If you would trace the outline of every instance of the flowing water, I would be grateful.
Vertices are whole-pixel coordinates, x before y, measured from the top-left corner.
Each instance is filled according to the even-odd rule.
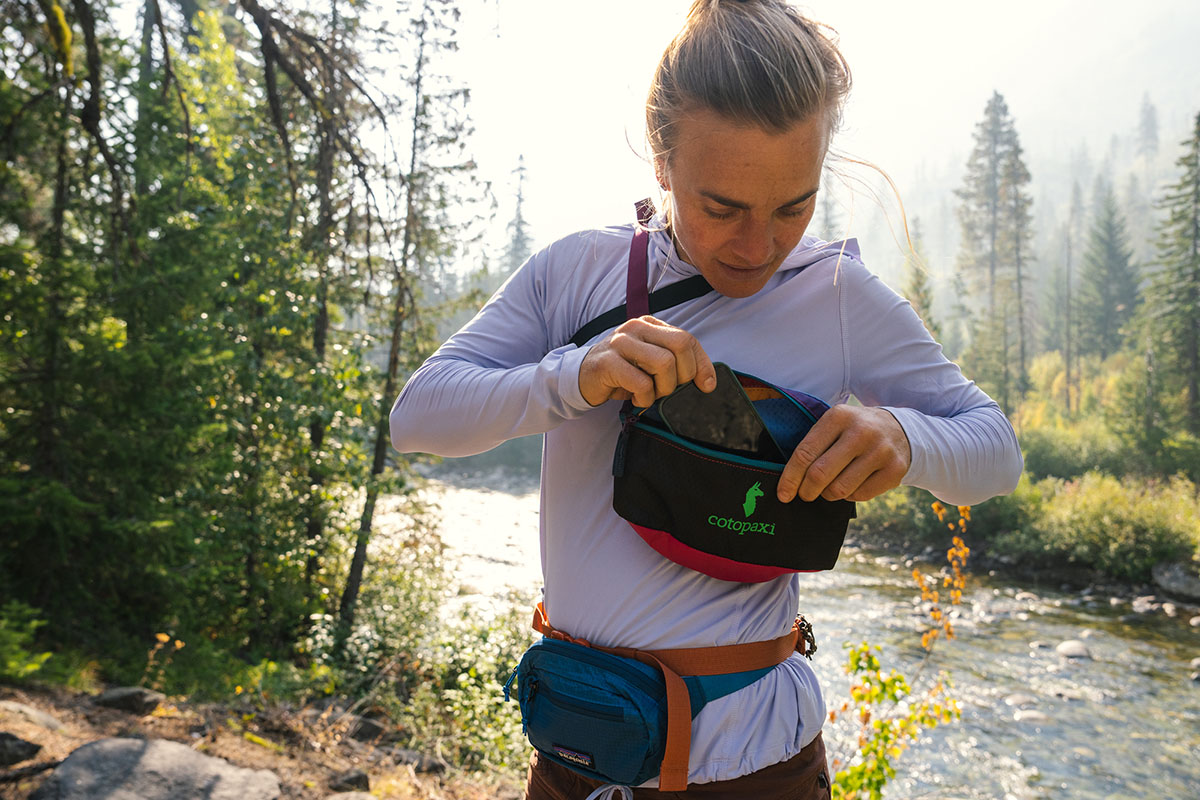
[[[1192,681],[1189,662],[1200,655],[1200,628],[1188,624],[1200,611],[1181,606],[1174,619],[1161,612],[1134,613],[1125,600],[1023,587],[973,575],[954,623],[957,639],[939,642],[918,686],[926,685],[936,670],[948,670],[962,710],[962,721],[932,730],[897,760],[898,775],[885,792],[885,798],[1063,799],[1156,798],[1200,800],[1200,683]],[[889,556],[846,550],[834,571],[802,576],[802,611],[815,626],[820,646],[814,662],[831,709],[848,696],[843,642],[867,640],[883,647],[882,663],[912,677],[921,661],[920,634],[929,620],[918,604],[910,564]],[[503,492],[481,487],[505,485],[497,474],[476,482],[436,483],[432,491],[442,505],[441,533],[454,564],[460,602],[496,606],[512,588],[530,596],[540,584],[536,486],[508,480]],[[841,720],[824,728],[831,757],[852,754],[856,733]],[[1074,661],[1059,655],[1054,646],[1070,638],[1083,641],[1093,657]],[[919,565],[934,573],[945,564]]]

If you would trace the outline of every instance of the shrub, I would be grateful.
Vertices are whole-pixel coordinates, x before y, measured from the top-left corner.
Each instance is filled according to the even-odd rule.
[[[22,681],[39,671],[52,654],[48,652],[40,653],[30,651],[37,629],[46,623],[38,618],[39,611],[17,601],[10,601],[0,608],[0,680]]]
[[[1140,460],[1135,453],[1123,446],[1120,439],[1099,421],[1090,421],[1063,427],[1041,427],[1023,430],[1020,439],[1025,461],[1025,473],[1034,481],[1049,477],[1074,479],[1092,470],[1115,476],[1124,475]]]
[[[1180,476],[1167,482],[1133,483],[1093,472],[1085,475],[1079,480],[1062,484],[1061,490],[1047,502],[1039,527],[1045,553],[1061,555],[1067,561],[1095,568],[1119,578],[1135,581],[1148,581],[1154,563],[1191,558],[1200,544],[1200,505],[1197,501],[1195,485]]]
[[[933,509],[934,496],[927,491],[911,487],[900,487],[859,506],[857,519],[853,523],[858,542],[866,547],[875,544],[905,547],[942,547],[954,523],[940,519]],[[993,498],[971,508],[971,538],[984,551],[992,550],[987,545],[1012,532],[1029,528],[1040,517],[1045,488],[1034,484],[1024,474],[1015,491],[1008,495]]]

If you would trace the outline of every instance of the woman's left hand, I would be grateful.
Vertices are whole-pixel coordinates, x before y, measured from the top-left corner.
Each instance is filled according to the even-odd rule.
[[[911,464],[911,449],[906,435],[896,418],[885,409],[839,404],[827,410],[795,449],[784,469],[778,483],[777,493],[780,500],[786,503],[797,497],[806,502],[814,499],[865,501],[899,485]]]

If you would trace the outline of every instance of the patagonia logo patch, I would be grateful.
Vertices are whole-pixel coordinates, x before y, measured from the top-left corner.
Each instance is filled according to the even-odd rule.
[[[552,745],[552,749],[556,755],[566,761],[586,768],[595,769],[595,763],[593,757],[589,754],[574,750],[558,745]]]

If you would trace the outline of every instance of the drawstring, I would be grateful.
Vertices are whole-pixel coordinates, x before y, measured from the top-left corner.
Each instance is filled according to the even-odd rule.
[[[627,786],[611,784],[606,784],[593,791],[585,800],[633,800],[633,794],[631,789]]]

